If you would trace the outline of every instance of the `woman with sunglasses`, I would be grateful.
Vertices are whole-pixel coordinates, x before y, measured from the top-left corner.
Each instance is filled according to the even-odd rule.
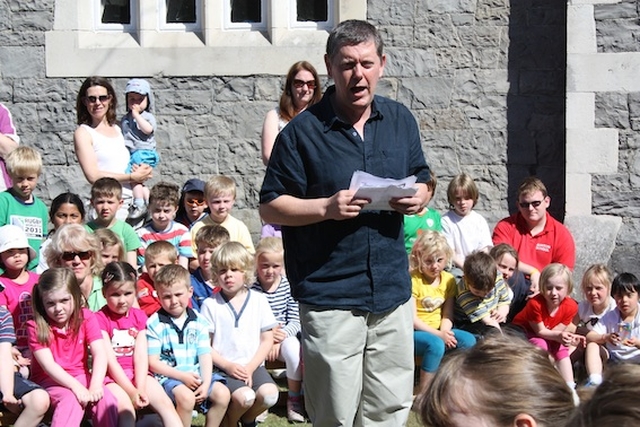
[[[131,173],[126,173],[130,158],[130,154],[125,144],[122,132],[116,121],[117,99],[113,87],[108,79],[96,76],[86,78],[78,93],[76,102],[78,127],[74,134],[74,142],[75,152],[83,172],[90,185],[100,178],[110,177],[119,181],[123,187],[123,196],[124,202],[117,215],[118,219],[126,220],[132,200],[132,184],[144,182],[152,176],[152,169],[149,165],[143,164],[133,168]]]
[[[318,102],[322,96],[319,77],[314,67],[308,61],[300,61],[293,64],[289,70],[287,76],[284,90],[280,98],[279,106],[268,112],[263,123],[262,136],[262,159],[266,167],[269,160],[274,143],[278,134],[290,120],[309,106]]]
[[[57,230],[46,252],[46,256],[49,267],[67,267],[72,269],[79,284],[87,306],[90,310],[95,312],[107,304],[102,292],[102,282],[100,277],[103,267],[100,251],[100,243],[97,237],[86,230],[81,224],[65,224]]]
[[[318,102],[322,97],[319,77],[315,68],[308,61],[298,61],[291,66],[287,74],[284,90],[280,98],[278,107],[268,112],[263,123],[262,136],[262,160],[265,166],[268,164],[274,144],[278,134],[295,116],[303,111],[309,106]],[[268,237],[281,237],[280,225],[264,224],[261,231],[261,238]]]

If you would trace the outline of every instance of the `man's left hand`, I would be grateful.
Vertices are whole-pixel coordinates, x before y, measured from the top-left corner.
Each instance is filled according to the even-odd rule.
[[[405,215],[411,215],[419,213],[429,200],[429,192],[425,183],[416,184],[417,191],[416,194],[410,197],[394,198],[389,201],[389,205],[395,210]]]

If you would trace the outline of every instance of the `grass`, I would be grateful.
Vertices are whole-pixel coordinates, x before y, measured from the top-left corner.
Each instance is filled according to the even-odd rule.
[[[286,417],[286,408],[280,404],[271,409],[266,421],[260,424],[261,427],[290,427],[294,426],[305,427],[312,427],[311,423],[289,423]],[[411,412],[408,420],[407,427],[420,427],[423,425],[419,422],[415,413]],[[200,413],[197,418],[195,418],[192,424],[192,427],[200,427],[204,426],[204,417]]]

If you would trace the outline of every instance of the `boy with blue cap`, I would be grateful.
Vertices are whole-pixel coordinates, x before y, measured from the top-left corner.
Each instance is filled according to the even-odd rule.
[[[149,83],[142,79],[130,79],[127,84],[125,90],[127,113],[121,120],[121,126],[125,141],[125,144],[131,153],[130,161],[126,173],[130,173],[134,165],[147,164],[154,168],[159,161],[159,156],[156,150],[155,132],[156,126],[156,120],[152,113],[153,98]],[[142,183],[137,183],[132,187],[134,200],[128,220],[129,223],[136,223],[146,215],[146,207],[148,203],[149,191]]]

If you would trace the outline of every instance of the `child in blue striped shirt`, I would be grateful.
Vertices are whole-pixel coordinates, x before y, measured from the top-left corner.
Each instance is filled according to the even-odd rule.
[[[279,326],[274,329],[274,345],[267,358],[268,361],[280,360],[285,362],[288,387],[287,412],[288,420],[294,422],[305,422],[305,417],[301,397],[302,372],[301,351],[299,336],[301,328],[299,317],[298,303],[292,297],[288,280],[283,274],[284,251],[281,237],[265,237],[259,243],[255,253],[257,280],[251,288],[265,294]]]

